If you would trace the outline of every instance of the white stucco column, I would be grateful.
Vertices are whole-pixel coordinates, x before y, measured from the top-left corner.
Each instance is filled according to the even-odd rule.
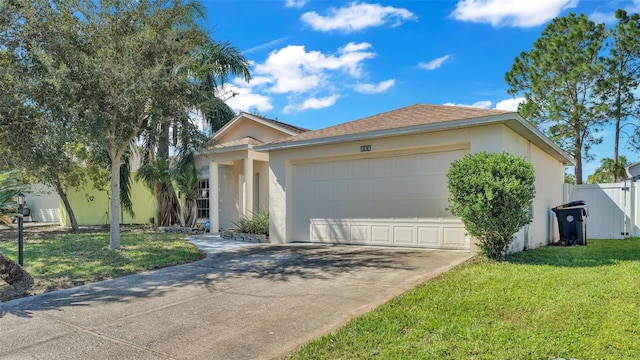
[[[245,158],[243,166],[244,169],[243,174],[243,215],[249,218],[252,218],[253,206],[253,159],[249,158]]]
[[[210,222],[210,234],[218,234],[220,229],[219,218],[219,178],[218,163],[214,161],[210,161],[209,166],[209,200]]]

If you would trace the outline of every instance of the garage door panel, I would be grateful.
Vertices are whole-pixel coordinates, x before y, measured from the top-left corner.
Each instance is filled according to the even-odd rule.
[[[373,195],[371,191],[370,180],[368,179],[355,179],[351,182],[352,186],[349,196],[350,199],[355,200],[370,199]]]
[[[457,227],[453,228],[448,227],[443,229],[443,246],[449,248],[453,248],[464,249],[468,248],[468,239],[466,233],[466,229]]]
[[[329,189],[329,199],[345,199],[349,198],[350,183],[349,180],[340,179],[335,181],[331,182]]]
[[[415,195],[419,197],[426,198],[443,198],[443,191],[449,192],[448,191],[446,175],[442,175],[440,176],[421,176],[416,182],[416,191]]]
[[[351,167],[352,165],[348,162],[336,162],[331,164],[330,169],[331,167],[331,179],[350,179],[351,177]]]
[[[370,163],[370,175],[372,178],[381,177],[388,177],[392,176],[393,172],[393,158],[379,158],[375,159],[369,159]]]
[[[313,199],[328,199],[330,196],[330,183],[326,181],[315,181],[313,182],[313,186],[312,193]]]
[[[315,188],[314,187],[314,182],[298,182],[293,184],[293,194],[299,201],[304,202],[313,201],[315,197],[313,193]]]
[[[393,226],[393,241],[395,244],[406,245],[410,245],[414,243],[414,226]]]
[[[405,177],[400,177],[392,180],[394,184],[394,194],[396,198],[414,198],[416,194],[416,178],[409,176],[403,176]]]
[[[371,243],[376,244],[387,245],[391,243],[391,226],[387,225],[374,225],[370,228],[372,229]]]
[[[294,241],[311,241],[408,246],[451,249],[469,249],[468,237],[459,219],[451,218],[446,209],[448,205],[447,172],[451,162],[464,156],[469,150],[454,151],[338,161],[314,162],[293,165],[293,191],[290,211],[292,218],[290,231]]]
[[[299,164],[301,165],[297,165],[295,170],[296,172],[296,180],[299,181],[307,181],[314,180],[315,178],[313,173],[314,169],[314,167],[310,164]]]
[[[321,242],[329,240],[328,231],[329,226],[325,224],[312,224],[311,229],[311,240],[313,241],[317,241]]]
[[[374,198],[383,199],[390,199],[394,198],[395,184],[392,178],[372,178],[370,181],[372,191]]]
[[[434,247],[439,247],[441,244],[441,228],[434,226],[417,226],[417,241],[418,245],[422,245]]]
[[[370,170],[369,164],[370,166],[370,160],[368,159],[363,159],[360,161],[354,162],[352,168],[351,166],[352,171],[351,175],[353,179],[366,179],[370,177]]]
[[[369,227],[365,225],[350,225],[349,229],[350,235],[350,242],[359,243],[365,243],[368,241],[369,237]]]
[[[418,156],[404,156],[400,157],[394,158],[393,165],[394,174],[399,175],[397,174],[401,174],[404,176],[410,176],[418,174],[422,171],[421,170],[417,161]]]
[[[311,168],[310,175],[312,180],[326,180],[331,178],[331,170],[330,163],[315,163],[313,164],[307,164],[304,166],[310,166]]]

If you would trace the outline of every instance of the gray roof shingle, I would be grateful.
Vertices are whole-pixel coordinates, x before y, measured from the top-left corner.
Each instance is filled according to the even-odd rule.
[[[459,120],[476,118],[512,113],[512,111],[455,106],[441,105],[417,104],[413,105],[329,127],[313,131],[304,132],[294,136],[279,139],[269,143],[269,145],[308,140],[327,138],[338,136],[365,133],[374,131],[394,129]]]

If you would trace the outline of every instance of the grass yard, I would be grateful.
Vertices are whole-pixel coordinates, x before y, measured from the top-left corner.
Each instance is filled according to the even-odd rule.
[[[35,285],[30,293],[33,294],[57,290],[145,271],[194,261],[203,258],[204,254],[185,240],[185,234],[159,233],[138,228],[130,229],[124,227],[121,236],[121,248],[116,251],[109,251],[109,231],[98,229],[75,234],[71,233],[39,232],[35,229],[25,234],[24,253],[25,269],[34,277]],[[0,241],[0,252],[17,261],[17,240],[12,241]]]
[[[590,240],[587,247],[548,247],[516,254],[503,263],[474,260],[423,284],[415,289],[356,319],[331,334],[308,344],[293,355],[294,359],[567,359],[640,359],[640,239],[622,240]]]

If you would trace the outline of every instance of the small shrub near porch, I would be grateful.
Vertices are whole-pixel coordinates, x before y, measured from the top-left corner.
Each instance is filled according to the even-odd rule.
[[[227,239],[233,239],[241,241],[264,243],[268,243],[269,227],[269,215],[267,211],[261,210],[259,213],[255,214],[251,218],[246,216],[241,217],[239,221],[233,224],[237,227],[234,229],[223,229],[221,232],[221,237]]]
[[[269,236],[269,216],[268,211],[262,210],[258,213],[254,214],[252,218],[244,216],[237,222],[233,224],[237,227],[236,231],[242,233],[262,235]]]

